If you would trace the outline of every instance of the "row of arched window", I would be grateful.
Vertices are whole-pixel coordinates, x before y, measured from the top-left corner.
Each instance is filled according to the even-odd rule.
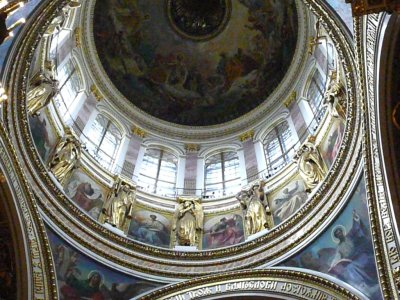
[[[76,118],[72,116],[85,100],[87,95],[83,86],[82,75],[71,57],[67,56],[56,70],[59,83],[59,92],[54,100],[55,107],[60,118],[64,123],[75,126],[81,133],[81,139],[90,155],[101,165],[112,172],[116,169],[119,151],[124,138],[124,134],[109,117],[101,113],[97,114],[95,120],[87,124],[84,129],[73,123]],[[178,156],[165,149],[147,148],[143,157],[136,181],[139,186],[149,192],[164,195],[175,195],[178,170]],[[205,158],[204,165],[204,181],[203,192],[210,197],[218,197],[235,193],[240,189],[243,179],[240,174],[240,168],[244,168],[240,163],[238,153],[234,151],[221,151]],[[274,174],[278,170],[289,163],[300,140],[293,128],[285,119],[269,130],[262,141],[266,163],[266,169],[262,171],[266,174]],[[315,68],[307,92],[308,104],[313,116],[313,122],[319,124],[325,111],[321,106],[327,77]],[[64,39],[69,35],[63,29],[54,38],[49,52],[52,59],[59,61],[58,47],[60,39]]]

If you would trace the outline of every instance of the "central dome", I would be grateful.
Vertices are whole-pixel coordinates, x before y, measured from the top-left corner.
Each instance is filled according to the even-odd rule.
[[[93,23],[94,37],[99,57],[104,69],[115,86],[134,106],[155,117],[176,124],[196,126],[216,125],[236,119],[263,103],[281,82],[291,62],[295,51],[297,39],[297,14],[294,0],[277,1],[271,0],[208,0],[204,1],[184,0],[122,0],[96,1]]]

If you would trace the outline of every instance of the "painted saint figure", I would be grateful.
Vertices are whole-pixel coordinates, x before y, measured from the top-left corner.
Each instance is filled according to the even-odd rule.
[[[70,129],[66,129],[64,136],[58,144],[50,161],[48,165],[50,170],[61,184],[64,184],[67,178],[70,174],[73,169],[77,168],[81,155],[81,144],[77,138],[74,135]]]
[[[176,235],[176,244],[180,246],[199,246],[200,236],[201,232],[203,229],[203,223],[204,215],[201,204],[199,203],[200,199],[191,197],[178,197],[178,204],[175,215],[175,223],[173,229]]]

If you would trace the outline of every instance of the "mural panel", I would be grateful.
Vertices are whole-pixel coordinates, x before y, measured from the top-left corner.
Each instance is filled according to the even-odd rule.
[[[107,189],[97,183],[81,170],[77,168],[73,173],[69,180],[66,183],[64,189],[65,193],[69,196],[72,201],[85,211],[93,218],[97,220],[100,214],[104,202],[106,198],[107,193]]]
[[[79,252],[50,230],[47,230],[55,265],[60,300],[76,300],[81,299],[104,300],[127,300],[147,291],[161,286],[160,283],[153,282],[127,275],[111,269],[99,263]]]
[[[244,241],[243,217],[239,214],[227,214],[225,215],[216,216],[209,218],[205,217],[204,227],[204,231],[202,249],[212,249],[235,245],[239,243]]]
[[[170,244],[171,231],[172,223],[172,216],[168,217],[156,212],[150,211],[139,207],[135,207],[131,223],[129,228],[128,235],[129,236],[138,241],[148,244],[160,247],[169,248]]]
[[[176,5],[164,5],[168,1],[130,0],[96,1],[94,16],[94,35],[98,53],[105,70],[120,92],[139,108],[154,116],[170,122],[188,125],[212,125],[232,120],[246,113],[264,101],[280,83],[290,65],[296,47],[297,37],[297,13],[294,0],[256,0],[208,1],[202,6],[196,5],[196,1],[173,1]],[[200,41],[189,25],[195,26],[199,14],[204,14],[203,20],[209,20],[210,15],[219,11],[225,11],[229,6],[231,10],[225,26],[215,37]],[[189,29],[184,36],[176,32],[175,27]],[[187,19],[183,24],[181,18],[168,18],[181,14]],[[215,18],[226,18],[226,13],[216,13]],[[210,20],[225,24],[223,20]],[[207,23],[198,30],[207,27]]]
[[[52,127],[50,122],[45,112],[43,110],[38,117],[29,117],[29,121],[32,137],[37,150],[44,163],[47,163],[52,150],[53,150],[57,143],[58,139],[57,135],[54,128]]]
[[[321,155],[325,162],[328,168],[331,167],[340,149],[341,144],[343,136],[345,126],[341,120],[339,119],[332,118],[330,127],[327,134],[326,138],[322,141],[320,145],[320,149]]]
[[[371,299],[382,299],[376,270],[373,246],[371,239],[365,184],[364,180],[362,179],[346,207],[341,214],[313,243],[282,265],[314,270],[331,275],[349,284],[364,294]]]
[[[304,182],[298,177],[293,180],[289,182],[283,187],[267,195],[270,206],[274,219],[274,224],[277,225],[284,221],[294,213],[306,202],[308,197],[306,192]]]

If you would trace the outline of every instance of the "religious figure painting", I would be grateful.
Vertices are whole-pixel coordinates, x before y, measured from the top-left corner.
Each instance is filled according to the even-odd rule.
[[[204,250],[208,249],[212,249],[230,246],[237,244],[244,241],[244,236],[243,219],[240,214],[229,214],[227,215],[216,216],[207,220],[207,216],[204,225],[204,229],[203,242],[202,246]]]
[[[37,150],[40,156],[44,163],[47,163],[50,155],[52,151],[56,145],[58,139],[54,129],[53,129],[49,120],[44,112],[38,116],[34,117],[29,117],[29,121],[32,137]]]
[[[362,178],[358,184],[356,189],[346,206],[339,216],[315,241],[289,260],[283,264],[287,266],[309,269],[331,275],[349,284],[364,294],[370,299],[378,300],[382,298],[378,280],[373,247],[371,239],[371,231],[369,222],[367,201],[365,187],[365,183]]]
[[[274,224],[276,225],[281,223],[291,216],[293,214],[306,202],[308,197],[306,191],[305,187],[304,182],[301,178],[297,178],[285,184],[282,188],[267,195],[270,205],[274,220]]]
[[[71,246],[50,230],[47,230],[48,235],[52,251],[58,285],[58,292],[61,300],[76,300],[80,299],[103,300],[126,300],[131,299],[138,295],[161,286],[161,284],[126,275],[113,270],[93,260],[81,253]]]
[[[71,178],[65,183],[64,190],[67,195],[75,203],[83,210],[88,213],[88,215],[97,220],[100,214],[102,208],[106,193],[106,189],[98,184],[81,170],[77,168],[77,170],[73,172]]]
[[[183,9],[190,18],[195,18],[201,11],[183,1],[179,1],[179,7],[164,5],[170,1],[128,0],[96,1],[94,13],[94,39],[102,66],[120,92],[137,107],[158,118],[178,124],[202,126],[223,123],[234,119],[253,109],[266,100],[282,80],[291,63],[296,47],[298,30],[296,5],[294,0],[241,0],[213,1],[213,5],[223,5],[215,8],[216,15],[210,16],[213,12],[204,11],[204,20],[225,23],[211,38],[199,41],[196,37],[201,33],[188,28],[179,16]]]
[[[331,167],[340,149],[341,143],[343,138],[344,128],[345,126],[342,120],[333,118],[331,120],[331,124],[326,137],[321,143],[320,148],[321,154],[324,160],[328,167]]]
[[[171,220],[161,214],[150,211],[136,207],[134,207],[132,220],[129,227],[128,236],[129,236],[138,241],[155,246],[169,248],[170,244],[171,228]]]

